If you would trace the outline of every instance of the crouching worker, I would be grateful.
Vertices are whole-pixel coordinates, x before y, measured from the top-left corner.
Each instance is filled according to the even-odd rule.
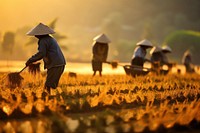
[[[151,61],[145,58],[145,57],[147,53],[147,49],[152,48],[153,46],[151,42],[147,40],[143,40],[141,41],[136,44],[137,46],[134,51],[131,62],[132,67],[133,66],[139,66],[143,67],[143,66],[145,62],[146,61],[151,62]]]
[[[167,54],[172,53],[172,50],[169,46],[165,45],[162,47],[162,63],[161,61],[162,65],[167,65],[169,71],[171,71],[172,67],[177,65],[176,64],[175,62],[170,62],[168,59]]]
[[[48,34],[52,34],[56,33],[52,29],[45,25],[41,23],[39,23],[39,24],[28,32],[27,31],[27,35],[32,36],[36,36],[34,37],[38,38],[38,52],[30,58],[28,60],[26,63],[26,66],[28,66],[32,63],[37,61],[43,59],[44,63],[44,69],[47,69],[47,75],[45,84],[45,88],[49,94],[51,89],[56,89],[58,85],[60,77],[64,71],[65,66],[66,62],[62,52],[56,40],[51,36]]]
[[[167,74],[169,72],[168,69],[167,67],[167,69],[163,69],[163,65],[164,66],[168,64],[168,62],[167,58],[162,49],[160,46],[155,46],[151,49],[150,53],[151,57],[151,59],[152,65],[151,63],[152,71],[153,69],[155,73],[158,74]]]

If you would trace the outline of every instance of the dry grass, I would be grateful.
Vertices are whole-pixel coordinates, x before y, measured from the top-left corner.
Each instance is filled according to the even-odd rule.
[[[149,75],[142,77],[133,78],[125,75],[106,75],[102,77],[92,77],[92,75],[79,75],[75,78],[70,76],[66,73],[61,77],[60,84],[58,89],[63,91],[61,94],[54,97],[49,96],[43,92],[43,85],[45,78],[41,74],[32,75],[25,73],[23,73],[24,80],[21,86],[15,89],[10,89],[1,80],[0,101],[0,109],[1,115],[0,119],[5,120],[0,122],[0,132],[11,130],[20,132],[22,130],[28,130],[33,132],[42,131],[55,132],[59,130],[62,132],[116,132],[122,132],[169,131],[174,132],[183,130],[191,132],[199,131],[200,119],[200,112],[199,114],[200,104],[199,100],[200,96],[200,79],[199,75],[175,75],[161,76]]]
[[[10,88],[13,88],[20,87],[22,82],[23,78],[20,74],[21,73],[15,72],[13,73],[9,73],[7,76],[7,83]]]

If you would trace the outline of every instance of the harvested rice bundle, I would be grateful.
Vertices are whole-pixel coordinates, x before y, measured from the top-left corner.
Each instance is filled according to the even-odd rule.
[[[9,73],[8,75],[8,79],[7,83],[8,81],[8,85],[10,88],[14,88],[22,86],[21,85],[22,80],[24,79],[20,74],[19,72],[15,72],[13,73]]]
[[[74,72],[69,72],[68,75],[69,77],[73,77],[76,78],[77,76],[78,75]]]
[[[33,63],[35,64],[30,64],[28,67],[28,72],[34,75],[35,75],[40,72],[40,64],[42,63]]]
[[[10,88],[14,88],[22,86],[21,85],[22,80],[25,79],[19,74],[28,66],[25,66],[22,70],[18,72],[10,73],[6,76],[8,77],[7,80],[8,78],[7,83]]]
[[[118,67],[118,61],[112,61],[111,64],[112,68],[115,69]]]
[[[106,61],[105,63],[107,63],[111,65],[112,67],[112,69],[116,69],[117,68],[119,64],[118,65],[118,61],[114,61],[110,62]]]

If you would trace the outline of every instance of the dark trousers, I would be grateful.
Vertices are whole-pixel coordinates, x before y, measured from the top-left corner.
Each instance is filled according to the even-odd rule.
[[[65,66],[59,66],[57,67],[53,67],[47,70],[47,75],[45,84],[45,88],[48,88],[46,89],[51,88],[56,89],[56,87],[57,87],[61,76],[64,71]]]
[[[100,71],[101,73],[102,69],[102,64],[104,64],[100,61],[98,61],[92,60],[92,67],[93,71]]]

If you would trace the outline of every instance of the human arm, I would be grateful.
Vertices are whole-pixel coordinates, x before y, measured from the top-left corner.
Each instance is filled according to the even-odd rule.
[[[42,43],[39,43],[38,48],[38,52],[30,58],[27,60],[26,65],[27,66],[34,62],[35,62],[41,59],[46,56],[46,51],[47,53],[46,49],[46,45]]]

